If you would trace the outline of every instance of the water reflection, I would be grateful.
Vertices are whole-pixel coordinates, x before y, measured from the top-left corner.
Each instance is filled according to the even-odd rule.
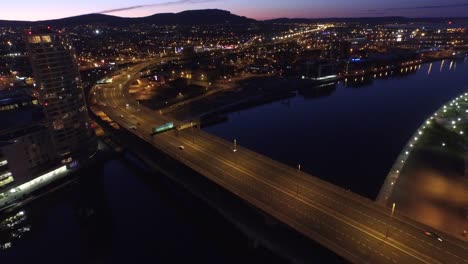
[[[374,81],[377,77],[368,76],[364,76],[362,77],[350,79],[345,79],[345,87],[354,88],[360,88],[368,86],[371,86]]]
[[[337,87],[337,82],[333,82],[333,83],[318,85],[310,87],[302,87],[298,88],[298,93],[306,99],[313,99],[326,96],[330,96],[331,95],[336,91]]]
[[[362,83],[368,82],[369,89],[347,89],[355,84],[338,84],[316,90],[311,87],[300,88],[300,95],[293,98],[288,94],[275,98],[277,102],[265,101],[249,104],[239,113],[228,114],[229,120],[206,130],[229,140],[236,138],[245,146],[294,167],[300,162],[305,171],[371,199],[375,198],[387,172],[409,137],[425,118],[448,99],[460,93],[468,64],[458,63],[459,71],[454,75],[455,62],[451,72],[428,71],[428,67],[438,67],[437,61],[433,66],[427,65],[407,68],[400,72],[383,72],[356,80],[356,87],[363,87]],[[85,172],[78,182],[39,200],[23,209],[27,218],[14,230],[2,231],[2,243],[12,242],[11,247],[0,253],[11,252],[10,261],[37,261],[38,257],[47,256],[46,262],[52,258],[61,259],[55,263],[87,263],[90,258],[99,263],[133,263],[145,262],[145,258],[155,258],[154,262],[169,263],[176,259],[185,262],[195,259],[210,260],[217,263],[236,257],[233,262],[241,263],[252,259],[252,251],[240,249],[244,238],[226,232],[234,233],[233,228],[219,224],[221,220],[209,216],[215,213],[194,205],[192,197],[184,197],[186,192],[174,192],[175,187],[159,181],[149,184],[140,180],[143,176],[153,179],[163,178],[141,170],[130,170],[114,161],[105,171],[100,167]],[[422,196],[444,197],[433,188],[440,182],[435,176],[423,190]],[[28,226],[30,231],[22,232],[20,238],[12,239],[12,231]],[[1,216],[2,221],[12,216],[16,213]],[[319,100],[303,100],[303,98],[322,98]],[[453,200],[457,196],[447,196],[446,200]],[[272,263],[270,259],[264,257],[264,263]],[[166,255],[171,261],[162,261]],[[111,258],[115,261],[99,261]]]
[[[1,215],[0,230],[0,248],[11,256],[19,256],[21,250],[27,245],[34,244],[46,234],[52,238],[61,240],[66,245],[80,249],[80,257],[79,262],[88,262],[89,258],[98,259],[107,255],[111,244],[111,232],[109,224],[111,217],[108,203],[105,196],[101,165],[81,171],[78,175],[72,176],[58,186],[51,186],[34,194],[35,198],[21,208]],[[32,247],[36,249],[42,249],[46,245],[39,244]],[[66,252],[56,252],[56,256],[66,255]],[[23,256],[28,260],[34,260],[33,257]],[[49,246],[59,246],[56,241]],[[76,232],[81,234],[77,237],[73,237]]]
[[[468,227],[466,220],[468,216],[468,185],[464,178],[468,175],[467,162],[468,138],[465,133],[468,129],[468,93],[464,93],[441,107],[426,120],[399,156],[386,181],[379,196],[379,200],[389,205],[395,203],[399,205],[399,211],[423,223],[456,236],[462,235],[467,239],[466,234]],[[452,61],[449,68],[456,64]]]
[[[261,105],[227,115],[226,121],[204,129],[209,132],[231,141],[235,138],[249,148],[293,167],[299,163],[311,174],[372,199],[375,198],[387,174],[399,153],[413,133],[427,117],[448,100],[464,91],[463,83],[467,80],[464,72],[468,67],[467,63],[456,62],[459,70],[455,71],[455,61],[452,70],[448,72],[448,62],[445,72],[434,71],[443,61],[419,65],[413,65],[399,69],[384,71],[370,75],[349,78],[322,92],[309,88],[300,89],[297,97],[290,98],[290,107],[285,109],[280,102]],[[352,89],[365,87],[369,89]],[[303,100],[310,98],[314,100]]]
[[[393,202],[398,203],[399,211],[425,224],[453,235],[457,237],[462,238],[464,230],[468,230],[468,224],[466,223],[468,200],[468,186],[463,179],[463,162],[447,156],[427,151],[420,151],[412,154],[414,155],[405,168],[391,198]]]
[[[25,210],[21,210],[16,212],[3,215],[0,221],[0,250],[6,250],[11,248],[15,240],[20,239],[24,235],[31,230],[31,226],[29,222]]]
[[[385,71],[371,75],[365,75],[357,77],[347,78],[344,79],[344,83],[346,87],[357,88],[369,86],[373,85],[375,80],[383,80],[393,78],[401,78],[410,75],[416,74],[422,65],[413,65],[415,66],[410,66],[392,70]],[[429,73],[431,68],[431,63],[429,70]]]
[[[103,177],[95,177],[95,175],[104,175],[104,171],[103,164],[97,168],[95,168],[84,175],[82,175],[75,188],[73,199],[73,211],[79,225],[80,239],[81,248],[84,248],[93,259],[101,259],[108,255],[111,249],[112,241],[112,230],[110,224],[112,220],[111,212],[106,195]]]

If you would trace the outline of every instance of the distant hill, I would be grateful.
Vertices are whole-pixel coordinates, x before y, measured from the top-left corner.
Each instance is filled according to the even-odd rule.
[[[317,22],[313,19],[301,18],[275,18],[277,19],[266,20],[263,22],[268,23],[277,23],[281,24],[294,23],[313,23]]]
[[[157,14],[142,19],[144,22],[162,25],[165,24],[174,24],[191,25],[193,24],[198,25],[221,24],[246,24],[256,22],[256,20],[248,18],[241,16],[235,15],[227,11],[215,9],[211,9],[207,10],[200,10],[186,11],[175,14],[171,13],[163,14]]]
[[[32,26],[36,25],[67,26],[72,26],[84,24],[117,25],[139,24],[142,23],[160,25],[212,25],[229,23],[230,24],[245,24],[257,22],[255,20],[241,16],[235,15],[227,11],[215,9],[207,9],[205,10],[194,10],[177,13],[163,13],[145,17],[133,18],[127,18],[101,14],[89,14],[59,19],[31,22],[33,21],[16,21],[0,20],[0,26]]]
[[[432,23],[441,23],[445,22],[450,21],[461,23],[467,22],[468,18],[445,18],[441,17],[433,18],[418,18],[396,17],[368,17],[346,18],[315,18],[311,19],[301,18],[280,18],[263,21],[269,23],[319,23],[332,22],[353,23],[374,24],[397,23],[415,23],[419,22]]]
[[[258,21],[246,17],[233,14],[228,11],[216,9],[206,9],[204,10],[195,10],[185,11],[178,13],[161,13],[146,17],[130,18],[120,17],[102,14],[89,14],[59,19],[31,22],[33,21],[16,21],[0,20],[0,27],[5,26],[14,26],[23,27],[41,25],[48,25],[56,27],[63,27],[74,26],[84,24],[109,25],[122,26],[145,23],[145,24],[166,25],[206,25],[229,24],[272,23],[316,23],[335,22],[358,23],[372,24],[395,23],[425,22],[430,23],[438,23],[450,21],[464,23],[468,22],[468,18],[417,18],[395,17],[373,17],[351,18],[319,18],[315,19],[299,18],[281,18],[262,21]]]

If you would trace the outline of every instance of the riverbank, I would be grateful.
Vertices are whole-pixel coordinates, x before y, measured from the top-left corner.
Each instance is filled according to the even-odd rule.
[[[227,89],[222,89],[199,98],[195,98],[185,101],[164,109],[163,114],[168,114],[179,120],[189,121],[190,120],[206,120],[206,125],[213,123],[212,120],[221,120],[226,113],[237,111],[276,101],[281,101],[287,104],[288,99],[298,94],[308,98],[316,98],[324,96],[331,96],[335,91],[338,84],[343,83],[348,87],[352,87],[357,88],[371,85],[374,80],[397,78],[401,78],[415,73],[420,69],[421,65],[407,66],[401,71],[394,72],[389,71],[378,74],[362,76],[358,78],[347,78],[340,81],[334,81],[329,83],[317,84],[310,80],[292,79],[275,76],[263,76],[253,77],[232,83],[231,88]]]
[[[467,233],[468,229],[468,135],[468,93],[465,93],[445,104],[432,114],[415,133],[403,150],[387,177],[378,197],[378,201],[388,206],[394,203],[398,206],[399,211],[418,221],[459,238],[468,241]]]
[[[255,77],[236,84],[235,88],[228,90],[224,90],[205,98],[182,105],[181,107],[172,109],[168,114],[179,120],[202,119],[211,119],[229,112],[241,110],[276,101],[287,100],[295,95],[297,91],[301,91],[305,93],[314,93],[318,94],[326,85],[314,85],[310,80],[288,79],[280,77]],[[336,82],[332,82],[328,87],[336,85]]]

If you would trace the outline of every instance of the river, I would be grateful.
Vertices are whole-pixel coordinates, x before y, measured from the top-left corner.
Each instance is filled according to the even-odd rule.
[[[161,175],[153,173],[130,154],[118,158],[114,158],[81,173],[77,182],[45,196],[20,209],[24,211],[26,219],[21,225],[31,229],[17,238],[11,238],[11,232],[1,232],[2,243],[12,241],[11,248],[0,250],[0,261],[7,263],[167,263],[195,262],[214,263],[284,263],[282,259],[262,248],[255,248],[250,245],[248,239],[215,212]],[[349,80],[328,88],[325,93],[317,93],[313,88],[303,89],[290,99],[256,106],[227,114],[227,121],[204,129],[228,140],[236,139],[239,144],[294,167],[301,165],[301,169],[311,174],[372,199],[376,197],[381,185],[399,153],[414,132],[426,118],[447,101],[463,92],[467,87],[468,62],[459,61],[455,62],[447,61],[423,65],[407,74],[385,78]],[[317,256],[325,263],[341,263],[330,253],[317,248]]]

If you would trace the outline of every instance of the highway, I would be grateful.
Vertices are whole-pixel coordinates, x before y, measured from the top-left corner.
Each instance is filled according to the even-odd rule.
[[[152,129],[168,122],[181,123],[167,115],[162,115],[139,105],[128,96],[128,84],[139,76],[139,71],[152,64],[160,62],[156,60],[136,65],[125,71],[117,73],[112,84],[95,86],[90,94],[92,109],[97,107],[122,127],[177,160],[254,206],[354,263],[427,263],[468,264],[468,250],[465,242],[437,232],[398,213],[391,215],[391,210],[365,198],[271,159],[242,147],[237,146],[237,151],[233,151],[233,144],[196,128],[190,128],[179,131],[175,130],[152,136]],[[424,234],[426,230],[438,233],[443,241]]]

